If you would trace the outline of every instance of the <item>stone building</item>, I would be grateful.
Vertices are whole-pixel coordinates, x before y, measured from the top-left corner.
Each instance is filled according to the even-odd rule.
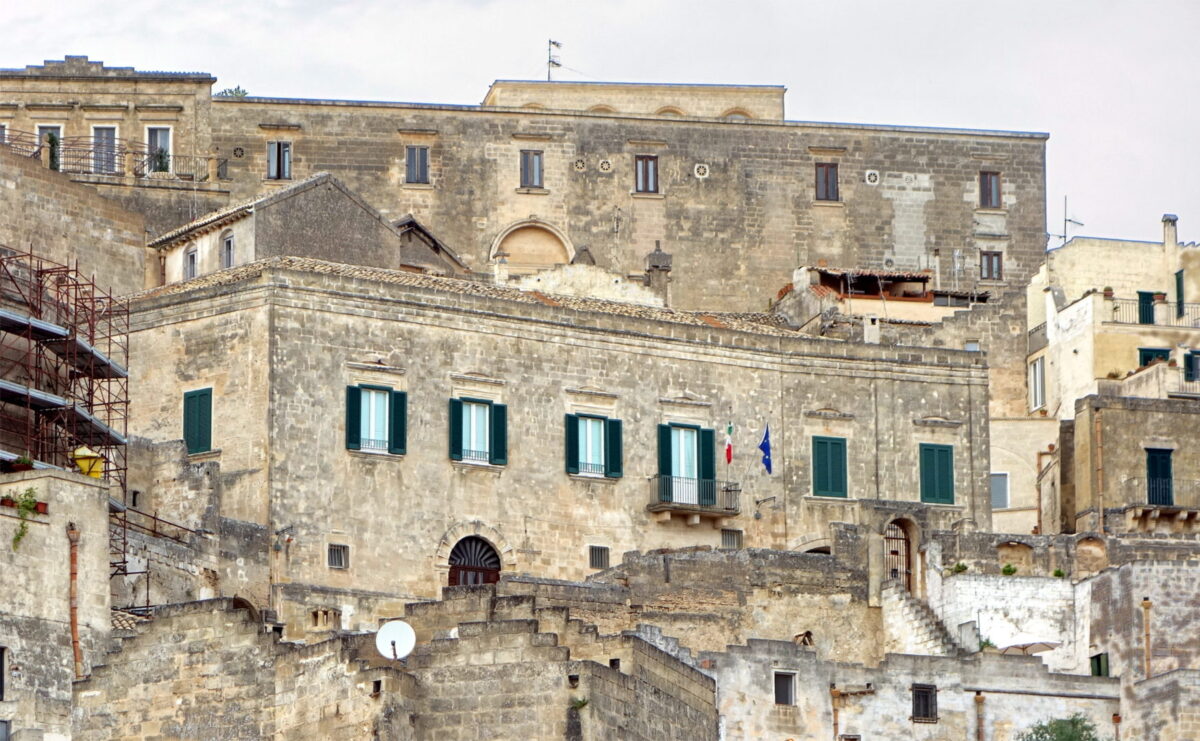
[[[518,290],[484,283],[287,257],[264,260],[138,294],[133,300],[132,376],[131,430],[147,443],[187,447],[187,464],[219,463],[210,493],[153,486],[173,479],[168,470],[130,474],[147,482],[142,507],[219,537],[221,594],[238,594],[277,611],[291,634],[315,605],[338,608],[345,627],[365,626],[406,600],[435,596],[440,587],[513,572],[579,580],[626,550],[702,545],[829,549],[832,521],[853,521],[877,532],[880,555],[884,530],[899,518],[912,552],[894,567],[899,575],[913,572],[922,534],[938,528],[989,529],[986,477],[986,374],[976,355],[946,350],[933,355],[807,337],[781,326],[773,315],[700,313]],[[765,472],[755,447],[770,424],[773,474]],[[719,455],[723,429],[734,424],[732,466]]]

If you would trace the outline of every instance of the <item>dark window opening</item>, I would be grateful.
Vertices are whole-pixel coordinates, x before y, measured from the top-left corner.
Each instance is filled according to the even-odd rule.
[[[331,544],[328,547],[328,567],[336,569],[347,569],[349,565],[349,545]]]
[[[612,658],[609,662],[609,666],[613,669],[619,671],[621,663],[619,658]]]
[[[782,672],[776,672],[774,675],[774,682],[775,704],[780,705],[795,705],[795,674]]]
[[[1138,359],[1139,367],[1145,367],[1155,362],[1164,361],[1169,361],[1170,357],[1170,348],[1138,348],[1139,355]]]
[[[1138,299],[1138,322],[1141,324],[1155,324],[1155,309],[1154,292],[1148,291],[1137,291]]]
[[[499,581],[501,566],[500,558],[496,551],[487,541],[475,536],[469,536],[459,541],[452,550],[449,559],[450,570],[449,579],[449,586],[469,586],[495,583]]]
[[[980,279],[985,280],[1001,280],[1003,276],[1002,253],[993,251],[982,251],[980,254]]]
[[[816,168],[816,201],[840,201],[838,186],[838,165],[834,163],[817,163]]]
[[[406,151],[406,183],[429,184],[429,148],[424,146],[407,146]]]
[[[1107,653],[1101,653],[1090,657],[1091,676],[1106,677],[1110,676],[1109,665],[1109,657]]]
[[[1147,488],[1148,504],[1154,505],[1173,506],[1173,490],[1172,449],[1146,449],[1147,459]]]
[[[912,699],[913,703],[912,718],[913,722],[925,722],[934,723],[938,722],[937,707],[937,689],[935,685],[915,684],[912,687]]]
[[[277,180],[292,178],[292,157],[291,142],[279,141],[268,143],[268,169],[267,178]]]
[[[1001,181],[999,172],[994,172],[982,171],[979,176],[980,196],[979,204],[981,208],[990,208],[997,209],[1002,207],[1001,190]]]
[[[722,529],[721,533],[722,541],[721,547],[729,549],[739,549],[743,547],[743,531],[734,529]]]
[[[605,569],[609,568],[609,563],[610,549],[605,546],[589,546],[589,567],[595,569]]]
[[[635,157],[635,192],[642,193],[659,193],[658,176],[658,156],[640,155]]]

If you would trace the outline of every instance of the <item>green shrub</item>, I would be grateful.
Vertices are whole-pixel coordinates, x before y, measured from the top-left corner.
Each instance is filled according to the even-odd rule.
[[[1011,564],[1012,563],[1007,563],[1001,570],[1004,575],[1010,576],[1017,573],[1018,568]]]

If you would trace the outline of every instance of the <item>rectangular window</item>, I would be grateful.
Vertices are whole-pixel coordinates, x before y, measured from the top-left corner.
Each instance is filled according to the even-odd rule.
[[[171,144],[171,129],[167,127],[146,127],[148,164],[147,170],[151,172],[170,172],[170,159],[172,151]]]
[[[449,422],[450,444],[449,457],[453,460],[496,465],[507,465],[507,406],[488,400],[469,398],[450,399],[450,417]]]
[[[795,674],[784,672],[774,672],[774,683],[775,705],[795,705]]]
[[[188,280],[198,277],[198,252],[195,246],[189,246],[185,251],[183,258],[183,279]]]
[[[1155,324],[1154,292],[1145,291],[1138,291],[1138,322],[1141,324]]]
[[[93,138],[93,160],[92,164],[93,172],[103,174],[109,174],[117,172],[117,129],[113,126],[96,126],[92,128]]]
[[[221,265],[222,269],[234,266],[234,238],[232,234],[225,234],[221,240]]]
[[[188,455],[211,451],[212,388],[205,388],[184,393],[183,428],[183,434]]]
[[[925,503],[954,504],[953,446],[947,445],[922,443],[919,447],[920,465],[920,500]]]
[[[1091,676],[1106,677],[1110,676],[1109,665],[1109,657],[1107,653],[1101,653],[1090,657]]]
[[[0,721],[0,741],[9,741],[11,737],[11,721],[7,720]]]
[[[991,473],[990,480],[991,506],[993,510],[1004,509],[1010,507],[1009,496],[1009,475],[1006,473]]]
[[[1001,180],[999,172],[982,171],[979,176],[980,198],[979,204],[981,208],[987,208],[998,209],[1002,207],[1001,190]]]
[[[406,183],[423,184],[429,184],[429,147],[423,146],[407,146],[406,151]]]
[[[522,188],[543,188],[543,170],[542,166],[543,152],[534,150],[522,150],[520,154],[520,183]]]
[[[5,124],[0,124],[0,143],[5,143],[7,140],[7,128]]]
[[[660,424],[658,430],[659,500],[663,502],[709,506],[716,505],[716,482],[715,431],[710,428],[701,428],[690,425]]]
[[[347,386],[346,393],[346,449],[375,453],[400,455],[406,453],[407,421],[407,392],[395,391],[389,386],[365,385]]]
[[[1193,382],[1200,381],[1200,351],[1192,350],[1184,356],[1184,380],[1187,382]]]
[[[937,707],[937,689],[935,685],[919,684],[912,684],[912,721],[917,722],[927,722],[934,723],[938,722]]]
[[[60,170],[62,153],[62,127],[58,125],[37,125],[38,146],[49,148],[49,163],[52,170]]]
[[[846,497],[848,492],[846,469],[846,440],[842,438],[813,436],[813,492],[815,496]]]
[[[1146,449],[1147,459],[1147,486],[1148,504],[1152,505],[1173,506],[1173,490],[1172,449]]]
[[[593,569],[605,569],[609,568],[610,548],[605,546],[589,546],[589,567]]]
[[[721,547],[727,549],[739,549],[743,547],[743,531],[732,529],[722,529],[721,532],[722,543]]]
[[[1175,273],[1176,313],[1177,318],[1181,318],[1185,316],[1186,311],[1184,291],[1184,271],[1180,270]]]
[[[838,178],[838,165],[834,163],[816,163],[816,201],[839,201]]]
[[[1028,379],[1029,403],[1031,412],[1045,407],[1045,371],[1044,367],[1045,359],[1044,356],[1035,359],[1028,365]]]
[[[285,141],[277,141],[267,143],[267,151],[268,169],[267,178],[277,180],[292,179],[292,157],[291,142]]]
[[[997,251],[980,251],[980,280],[1002,280],[1003,274],[1002,257],[1002,253]]]
[[[969,340],[964,343],[964,350],[970,352],[981,352],[981,347],[980,342],[976,340]]]
[[[5,682],[7,675],[7,658],[6,653],[7,649],[4,647],[0,647],[0,702],[5,701],[6,699],[5,688]]]
[[[635,192],[642,193],[659,193],[658,176],[658,156],[638,155],[635,159]]]
[[[1156,361],[1168,361],[1170,357],[1170,348],[1138,348],[1138,359],[1139,367],[1145,367]]]
[[[349,546],[340,544],[329,544],[328,549],[328,567],[336,569],[347,569],[349,566]]]
[[[566,473],[617,478],[622,477],[622,424],[620,420],[597,416],[566,414],[565,419],[566,457]]]

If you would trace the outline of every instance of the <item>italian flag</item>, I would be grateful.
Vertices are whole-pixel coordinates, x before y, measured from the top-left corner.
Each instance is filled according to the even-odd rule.
[[[727,465],[731,464],[733,452],[733,440],[732,442],[733,426],[731,422],[727,425],[725,440],[725,458]]]

